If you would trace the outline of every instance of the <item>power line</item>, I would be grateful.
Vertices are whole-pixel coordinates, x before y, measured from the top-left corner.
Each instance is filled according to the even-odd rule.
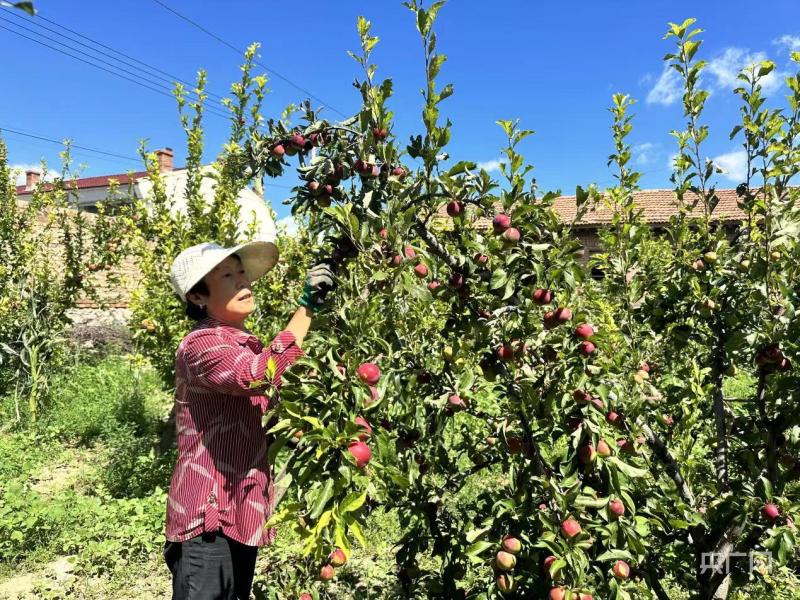
[[[76,144],[70,144],[70,148],[74,148],[82,150],[112,157],[119,159],[142,163],[141,159],[119,154],[108,151]],[[64,146],[64,141],[46,137],[5,127],[0,124],[0,133],[7,132],[18,135],[44,141]]]
[[[116,71],[107,68],[75,55],[60,48],[53,46],[33,37],[23,34],[16,30],[0,25],[0,29],[8,31],[16,35],[33,42],[65,55],[110,74],[145,88],[174,100],[173,93],[164,91],[164,87],[157,83],[150,80],[142,79],[134,79]],[[63,43],[38,33],[34,32],[35,34],[68,48],[88,58],[102,62],[115,68],[138,77],[138,75],[118,66],[80,51]],[[227,120],[230,116],[211,108],[205,107],[205,111]],[[11,22],[1,16],[0,18],[5,21]],[[16,26],[21,27],[17,23],[11,23]],[[160,87],[152,87],[156,85]]]
[[[172,8],[160,0],[153,0],[154,2],[181,19],[187,22],[204,33],[230,49],[240,56],[244,55],[244,50],[238,48],[224,39],[210,31],[195,21]],[[312,93],[270,67],[254,59],[254,63],[269,72],[274,76],[282,80],[304,94],[325,106],[345,119],[346,115]]]
[[[92,46],[75,39],[66,36],[61,32],[38,22],[43,20],[61,29],[90,42],[103,49],[110,51],[123,57],[128,60],[111,57],[112,59],[137,69],[136,63],[155,73],[146,75],[156,77],[172,85],[176,81],[192,88],[193,84],[177,76],[127,54],[48,18],[38,13],[35,20],[28,20],[22,15],[16,12],[10,13],[19,19],[63,37],[92,51],[99,53],[100,51]],[[222,102],[224,97],[206,90],[208,96]]]

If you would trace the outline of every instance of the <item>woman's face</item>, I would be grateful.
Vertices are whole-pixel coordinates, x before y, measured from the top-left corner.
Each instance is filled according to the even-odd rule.
[[[208,315],[220,321],[241,326],[245,320],[255,309],[255,301],[251,288],[251,283],[246,275],[241,261],[236,257],[231,256],[225,259],[204,277],[209,293],[208,295],[198,294],[191,294],[190,299],[196,304],[206,306]]]

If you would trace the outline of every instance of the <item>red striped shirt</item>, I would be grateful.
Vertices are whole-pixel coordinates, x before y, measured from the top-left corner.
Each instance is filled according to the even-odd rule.
[[[280,332],[267,348],[253,335],[207,317],[183,339],[177,351],[175,400],[178,456],[169,491],[166,521],[166,538],[170,541],[184,541],[206,532],[221,532],[229,538],[250,546],[260,546],[273,542],[275,530],[265,530],[264,526],[274,507],[272,478],[266,455],[268,441],[262,421],[263,414],[278,397],[268,398],[263,387],[251,389],[251,382],[264,380],[268,361],[272,357],[276,367],[273,384],[279,387],[282,374],[302,353],[291,332]]]

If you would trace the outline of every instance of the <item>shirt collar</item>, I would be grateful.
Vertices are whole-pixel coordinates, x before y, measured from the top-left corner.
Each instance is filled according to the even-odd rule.
[[[210,316],[207,316],[198,323],[197,328],[220,328],[224,330],[228,333],[234,336],[237,341],[242,343],[258,339],[251,332],[239,329],[216,319]]]

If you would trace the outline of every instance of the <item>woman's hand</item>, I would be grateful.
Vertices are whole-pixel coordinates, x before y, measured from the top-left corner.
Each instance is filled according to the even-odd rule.
[[[323,261],[311,267],[308,271],[300,304],[313,312],[319,308],[324,302],[328,292],[335,288],[336,285],[334,271],[331,263]]]

